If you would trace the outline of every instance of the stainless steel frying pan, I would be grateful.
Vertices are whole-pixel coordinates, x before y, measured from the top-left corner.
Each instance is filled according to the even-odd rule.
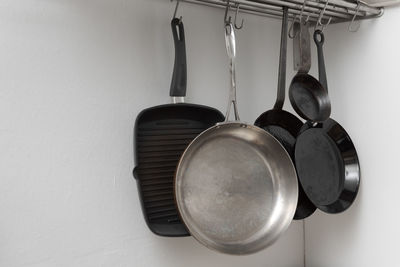
[[[184,223],[194,238],[207,247],[223,253],[232,254],[247,254],[254,253],[272,244],[288,227],[291,222],[296,209],[298,194],[298,188],[296,172],[290,157],[280,143],[270,134],[258,127],[240,122],[236,104],[235,59],[236,54],[234,28],[229,22],[225,27],[225,34],[227,50],[230,61],[231,83],[230,98],[225,122],[210,128],[198,136],[187,148],[182,156],[176,171],[175,182],[175,195],[178,209]],[[234,108],[235,122],[228,122],[232,103]]]

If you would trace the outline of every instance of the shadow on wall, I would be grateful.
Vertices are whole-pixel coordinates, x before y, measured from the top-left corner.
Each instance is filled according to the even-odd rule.
[[[378,27],[379,20],[363,21],[359,31],[355,33],[348,32],[348,24],[344,23],[336,25],[331,25],[325,32],[325,40],[324,49],[329,91],[332,103],[332,118],[336,120],[344,127],[351,137],[357,150],[360,163],[361,175],[361,181],[359,191],[357,197],[351,207],[342,213],[338,214],[326,214],[320,211],[316,212],[306,223],[306,247],[308,259],[313,256],[313,248],[318,248],[317,251],[323,251],[328,254],[333,249],[333,245],[339,246],[344,243],[346,247],[351,248],[359,242],[361,233],[360,229],[362,214],[366,210],[362,210],[362,204],[364,197],[363,165],[365,164],[361,145],[362,136],[356,136],[361,132],[354,128],[359,122],[355,124],[354,120],[359,120],[362,118],[366,123],[365,127],[369,128],[367,114],[362,115],[364,107],[357,104],[358,99],[354,97],[360,94],[365,94],[365,90],[362,86],[352,87],[350,80],[365,79],[359,69],[349,69],[348,66],[352,66],[356,62],[363,66],[369,66],[369,59],[365,52],[371,44],[370,40],[374,38],[372,32]],[[311,72],[317,74],[317,58],[314,41],[313,44],[313,68]],[[363,135],[376,135],[369,131],[364,131]],[[364,49],[359,49],[360,42],[364,45]],[[345,255],[340,255],[340,257],[345,257]]]

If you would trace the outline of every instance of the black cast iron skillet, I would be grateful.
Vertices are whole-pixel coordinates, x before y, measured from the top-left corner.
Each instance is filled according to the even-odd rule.
[[[295,149],[295,161],[299,179],[308,197],[317,208],[328,213],[339,213],[344,211],[349,208],[355,199],[358,192],[360,181],[360,171],[359,162],[356,150],[350,137],[343,127],[331,118],[330,118],[322,123],[307,122],[303,127],[300,134],[297,139]],[[318,30],[314,34],[314,40],[317,46],[318,51],[319,71],[320,79],[327,90],[327,82],[323,56],[323,49],[324,37],[322,32]],[[317,39],[320,35],[321,39]]]
[[[285,13],[282,22],[281,42],[278,81],[278,87],[277,98],[273,109],[265,112],[256,119],[255,125],[265,130],[274,136],[284,147],[294,162],[294,149],[297,135],[298,135],[303,124],[296,116],[282,109],[284,104],[285,96],[285,91],[287,47],[287,17]],[[316,209],[316,208],[308,198],[305,193],[300,184],[299,185],[299,193],[297,206],[294,218],[296,220],[301,220],[311,215]]]
[[[136,119],[134,145],[136,166],[133,173],[137,181],[142,208],[146,222],[151,231],[160,236],[187,236],[190,234],[180,220],[174,199],[173,183],[176,167],[181,156],[189,143],[202,132],[215,124],[224,120],[223,114],[216,109],[201,105],[179,103],[156,106],[143,110]],[[186,94],[186,58],[184,28],[183,23],[178,19],[173,19],[171,24],[175,46],[175,62],[170,90],[170,96],[181,100]]]
[[[331,111],[331,105],[329,96],[326,88],[324,88],[323,84],[326,84],[326,80],[320,79],[320,82],[312,76],[307,73],[308,72],[299,71],[292,80],[289,90],[289,98],[293,108],[299,116],[306,120],[316,122],[322,122],[329,118]],[[325,66],[320,66],[321,68]],[[320,36],[323,38],[323,35]]]

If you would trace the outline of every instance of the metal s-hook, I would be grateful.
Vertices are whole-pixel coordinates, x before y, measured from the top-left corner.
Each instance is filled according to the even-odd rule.
[[[243,27],[244,21],[244,19],[241,20],[241,24],[239,27],[237,23],[237,18],[239,11],[240,4],[237,4],[235,15],[234,22],[234,27],[239,30],[240,29],[244,28]]]
[[[176,0],[176,5],[175,10],[173,15],[173,19],[174,19],[178,18],[176,17],[178,8],[179,6],[180,0]],[[183,22],[182,21],[182,16],[180,16],[179,19],[179,23]],[[172,1],[174,0],[170,0]]]
[[[330,23],[332,19],[332,17],[329,17],[328,22],[325,24],[322,23],[322,20],[325,13],[327,7],[329,3],[329,0],[326,0],[325,6],[324,7],[320,14],[314,29],[317,30],[315,29],[319,26],[321,26],[321,31],[323,31],[325,27],[327,27]]]
[[[309,0],[304,0],[301,10],[299,14],[294,16],[291,24],[289,29],[289,33],[288,34],[289,38],[293,39],[297,37],[298,32],[294,33],[293,32],[293,27],[297,17],[299,17],[299,21],[301,24],[303,15],[304,12],[304,9],[307,4],[307,1]],[[309,18],[309,14],[307,18],[305,21],[306,22],[307,22]]]
[[[306,20],[305,18],[305,23],[307,23],[309,21],[311,14],[315,14],[314,13],[312,10],[307,16]]]
[[[230,0],[227,0],[226,8],[225,10],[224,21],[224,25],[230,24],[232,20],[231,16],[230,15],[228,19],[228,13],[230,6]]]
[[[348,27],[348,30],[351,32],[357,32],[359,29],[361,25],[361,23],[357,23],[359,24],[354,28],[353,27],[354,22],[361,6],[361,2],[359,1],[357,1],[358,3],[355,13]]]
[[[312,13],[314,16],[315,12],[314,11],[310,11],[308,15],[307,16],[307,17],[304,22],[306,23],[309,22],[311,15]]]

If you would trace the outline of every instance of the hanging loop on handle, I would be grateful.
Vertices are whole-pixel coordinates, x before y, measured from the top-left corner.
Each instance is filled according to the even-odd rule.
[[[319,81],[328,92],[328,87],[326,71],[323,50],[323,46],[325,39],[323,32],[320,30],[316,30],[314,33],[314,40],[317,47],[318,59],[319,80]]]
[[[228,56],[231,61],[234,61],[236,57],[236,46],[235,35],[232,23],[228,23],[230,24],[226,24],[225,29],[225,40],[227,52]]]
[[[230,60],[230,66],[231,83],[230,90],[228,107],[227,109],[225,122],[229,121],[229,118],[231,110],[232,104],[233,106],[235,118],[235,121],[240,121],[240,120],[237,107],[236,98],[236,76],[235,69],[236,47],[236,42],[235,38],[234,27],[232,23],[226,23],[225,26],[225,42],[226,46],[227,54]]]

